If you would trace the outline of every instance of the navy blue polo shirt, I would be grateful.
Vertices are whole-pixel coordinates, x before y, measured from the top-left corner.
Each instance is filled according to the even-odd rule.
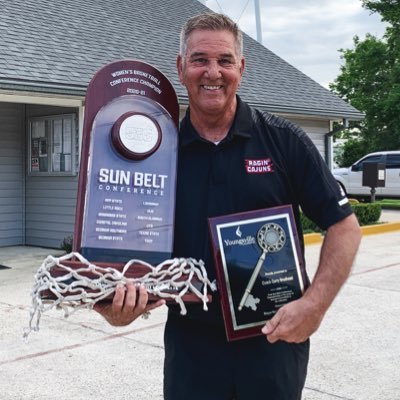
[[[352,213],[350,205],[309,137],[298,127],[285,119],[251,108],[237,96],[238,104],[234,121],[225,139],[217,145],[202,138],[196,131],[190,121],[190,109],[181,123],[179,135],[178,166],[174,242],[174,257],[191,257],[204,260],[210,278],[214,280],[215,274],[208,229],[208,218],[223,215],[289,204],[293,206],[299,238],[303,237],[299,219],[299,207],[324,230]],[[215,299],[208,313],[204,312],[201,305],[191,305],[188,309],[188,317],[222,321],[219,306],[219,299]]]

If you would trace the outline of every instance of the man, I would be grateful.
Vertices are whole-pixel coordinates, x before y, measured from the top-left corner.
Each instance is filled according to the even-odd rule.
[[[262,329],[263,336],[227,343],[218,299],[216,295],[207,312],[202,311],[201,305],[190,305],[186,316],[180,316],[176,306],[170,306],[165,332],[164,394],[167,400],[205,399],[210,400],[254,400],[258,399],[289,400],[300,399],[306,376],[309,350],[309,337],[318,327],[324,315],[349,273],[360,239],[360,229],[346,198],[341,194],[337,185],[311,141],[302,130],[285,120],[250,108],[236,95],[245,67],[245,61],[242,54],[242,36],[236,24],[223,14],[205,14],[190,19],[183,28],[177,65],[180,81],[188,90],[189,108],[180,128],[174,255],[181,257],[191,257],[204,260],[211,278],[215,276],[207,228],[208,217],[289,204],[293,205],[296,221],[299,227],[299,207],[322,227],[327,230],[316,275],[313,282],[301,298],[282,307]],[[144,312],[161,304],[147,305],[147,293],[142,287],[136,304],[136,292],[132,284],[128,284],[125,292],[123,287],[118,288],[111,308],[99,310],[113,325],[124,325],[131,322]],[[249,160],[269,160],[271,168],[264,174],[248,174],[244,163]]]

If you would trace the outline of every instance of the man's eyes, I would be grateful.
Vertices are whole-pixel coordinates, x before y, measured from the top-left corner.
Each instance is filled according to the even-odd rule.
[[[199,58],[192,59],[192,63],[199,65],[205,65],[209,63],[211,61],[207,59],[199,57]],[[234,64],[233,60],[225,58],[222,58],[217,61],[219,65],[224,66],[228,66]]]
[[[229,66],[234,64],[234,60],[230,59],[221,59],[220,61],[219,59],[219,64],[225,66]]]
[[[192,60],[193,63],[200,64],[205,64],[209,61],[207,59],[203,58],[196,58]]]

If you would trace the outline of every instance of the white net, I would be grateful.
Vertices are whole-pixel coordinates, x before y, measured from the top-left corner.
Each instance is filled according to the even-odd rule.
[[[186,314],[186,309],[184,299],[189,297],[203,303],[203,310],[207,310],[207,304],[209,300],[208,289],[216,290],[215,282],[210,282],[203,262],[192,259],[178,258],[164,261],[155,267],[141,260],[131,260],[125,264],[121,270],[111,267],[103,267],[90,262],[78,253],[72,253],[59,257],[48,256],[41,265],[34,277],[34,285],[31,293],[32,301],[29,324],[24,334],[26,338],[31,331],[38,331],[41,317],[43,313],[54,308],[62,308],[65,317],[82,308],[91,309],[97,302],[112,298],[117,285],[132,280],[137,286],[144,285],[150,295],[176,302],[180,307],[182,316]],[[135,270],[138,266],[145,269],[145,273],[133,278]],[[78,261],[77,265],[71,266],[71,261]]]

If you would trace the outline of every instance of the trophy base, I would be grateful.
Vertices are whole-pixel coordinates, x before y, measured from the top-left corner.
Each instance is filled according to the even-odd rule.
[[[148,302],[155,302],[161,299],[165,300],[167,304],[176,304],[176,298],[178,297],[185,303],[197,303],[204,302],[204,296],[200,298],[198,294],[188,291],[187,285],[199,293],[203,293],[203,287],[205,283],[200,280],[196,274],[191,275],[190,285],[187,284],[187,274],[179,272],[179,276],[174,275],[171,279],[167,279],[170,275],[170,264],[165,264],[162,268],[158,268],[155,277],[150,265],[145,265],[138,262],[132,262],[127,269],[127,264],[101,262],[97,262],[88,264],[78,261],[68,260],[64,260],[61,266],[53,266],[49,272],[52,278],[58,282],[62,282],[64,288],[61,295],[65,298],[77,299],[73,301],[84,302],[93,295],[98,293],[100,288],[108,283],[111,287],[129,280],[134,281],[137,286],[143,285],[147,289],[148,295]],[[43,300],[54,300],[59,297],[57,291],[53,287],[40,291],[40,298]],[[113,291],[98,302],[112,302],[115,292]],[[212,302],[212,296],[209,294],[206,294],[207,302]]]
[[[151,303],[163,298],[168,303],[175,303],[179,305],[183,316],[187,313],[185,303],[203,303],[203,310],[207,311],[207,303],[212,302],[212,297],[208,293],[208,289],[215,291],[217,286],[207,278],[207,274],[203,262],[188,258],[177,258],[166,260],[156,266],[152,265],[140,260],[131,260],[125,264],[101,262],[95,264],[89,261],[76,251],[57,258],[50,255],[43,261],[34,278],[35,281],[31,292],[32,302],[29,325],[24,337],[30,332],[39,330],[39,325],[42,314],[54,308],[62,309],[66,318],[78,309],[92,309],[97,302],[112,302],[116,287],[131,280],[138,287],[144,285],[147,291]]]

